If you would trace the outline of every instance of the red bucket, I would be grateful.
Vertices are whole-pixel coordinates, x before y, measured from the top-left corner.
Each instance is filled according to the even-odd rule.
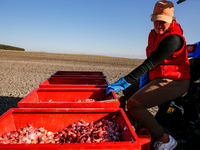
[[[39,85],[40,88],[106,88],[108,85],[109,84],[106,78],[86,78],[70,77],[58,77],[60,78],[55,77],[51,77],[49,78]]]
[[[86,76],[86,78],[90,77],[95,78],[106,78],[105,74],[103,72],[95,71],[57,71],[50,76],[52,77],[80,77],[85,78]]]
[[[20,101],[18,103],[18,107],[21,108],[119,108],[120,104],[120,103],[117,97],[113,91],[110,96],[106,98],[106,89],[104,88],[64,88],[37,88],[30,93]],[[97,101],[95,102],[76,102],[74,101],[78,99],[78,100],[93,99]]]
[[[8,150],[41,150],[64,150],[68,149],[73,150],[92,150],[96,149],[103,150],[139,150],[143,149],[145,150],[149,149],[150,143],[150,136],[147,132],[143,132],[144,135],[137,135],[129,121],[124,112],[121,108],[103,109],[61,109],[53,108],[49,109],[43,108],[38,109],[34,108],[13,108],[4,113],[0,118],[0,136],[6,132],[14,131],[27,126],[27,123],[37,128],[42,127],[49,131],[55,132],[58,131],[58,132],[72,124],[76,121],[82,119],[87,122],[92,122],[98,121],[104,119],[110,120],[114,120],[118,121],[122,134],[121,141],[111,142],[89,143],[63,143],[62,145],[57,143],[51,144],[0,144],[0,149],[3,150],[7,149]]]

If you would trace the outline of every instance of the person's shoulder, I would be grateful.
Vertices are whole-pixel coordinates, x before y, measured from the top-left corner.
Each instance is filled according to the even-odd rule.
[[[155,30],[153,29],[152,28],[149,34],[156,34]]]
[[[156,33],[154,29],[152,29],[149,33],[149,37],[152,37],[156,35]]]
[[[172,35],[170,35],[164,38],[161,43],[170,44],[174,46],[176,45],[178,47],[182,47],[184,42],[183,38],[181,36],[174,34]]]
[[[175,42],[179,42],[183,40],[183,38],[179,35],[174,34],[170,35],[164,38],[163,40],[171,40]]]

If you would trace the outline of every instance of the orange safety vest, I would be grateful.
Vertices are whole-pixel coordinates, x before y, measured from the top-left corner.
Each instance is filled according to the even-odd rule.
[[[179,35],[184,41],[183,47],[178,51],[174,52],[173,54],[150,70],[149,75],[149,79],[152,80],[162,77],[176,80],[181,79],[190,79],[190,66],[188,58],[188,54],[187,52],[185,39],[183,36],[183,32],[180,26],[177,22],[173,22],[168,29],[168,30],[165,34],[161,35],[160,36],[155,33],[155,30],[152,30],[149,35],[148,41],[148,45],[146,49],[146,53],[147,57],[149,57],[153,51],[157,48],[162,40],[166,37],[170,35]]]

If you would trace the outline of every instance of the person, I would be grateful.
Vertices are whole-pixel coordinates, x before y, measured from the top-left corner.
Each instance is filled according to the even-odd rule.
[[[185,39],[183,35],[183,31],[180,25],[174,17],[174,6],[171,1],[161,0],[156,3],[151,17],[154,27],[150,32],[148,38],[148,44],[146,48],[146,53],[147,57],[144,62],[128,74],[121,78],[117,81],[109,85],[106,90],[106,94],[109,95],[111,91],[123,91],[124,96],[127,100],[127,108],[130,113],[132,117],[144,127],[148,129],[150,133],[156,140],[154,146],[156,150],[169,150],[173,149],[177,146],[177,142],[171,135],[167,134],[162,126],[158,124],[155,118],[147,109],[161,104],[181,96],[186,93],[189,86],[190,81],[190,66],[186,47],[186,43]],[[144,86],[139,89],[140,82],[140,78],[144,76],[144,75],[148,75],[148,82]]]

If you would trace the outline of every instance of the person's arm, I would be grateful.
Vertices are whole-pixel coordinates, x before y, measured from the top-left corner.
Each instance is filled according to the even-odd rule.
[[[183,40],[180,36],[176,35],[172,35],[163,39],[155,51],[143,62],[140,66],[135,69],[130,73],[124,77],[122,77],[117,81],[109,85],[106,89],[106,95],[110,95],[108,94],[112,91],[119,91],[124,90],[131,85],[131,84],[134,80],[138,79],[146,73],[155,66],[171,55],[176,51],[180,50],[182,48],[183,44]]]
[[[130,83],[135,80],[140,78],[140,77],[146,73],[151,69],[153,68],[165,59],[172,55],[175,51],[177,51],[181,49],[183,45],[183,40],[180,36],[176,35],[170,35],[163,39],[155,51],[139,66],[127,75],[124,78],[126,82]]]

